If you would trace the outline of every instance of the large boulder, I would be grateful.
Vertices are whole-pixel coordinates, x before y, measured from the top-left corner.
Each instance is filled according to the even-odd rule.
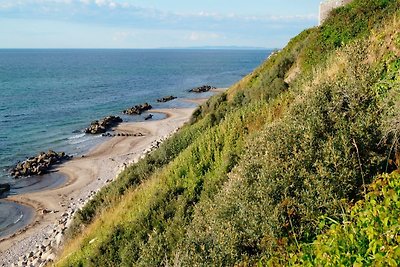
[[[108,116],[99,121],[100,120],[93,121],[88,128],[85,129],[85,133],[92,134],[98,134],[105,133],[108,129],[117,125],[123,121],[119,116]]]
[[[189,92],[200,93],[207,92],[211,90],[215,89],[217,88],[209,85],[202,85],[204,86],[197,87],[190,90]]]
[[[168,96],[158,99],[157,98],[157,102],[166,102],[176,99],[177,97],[170,95],[172,96]]]
[[[39,153],[36,157],[31,157],[22,162],[15,165],[10,171],[10,175],[16,178],[33,175],[41,175],[46,173],[53,165],[58,164],[62,162],[71,158],[73,158],[65,154],[65,152],[58,153],[54,151],[50,150],[46,153],[44,152]]]
[[[144,103],[144,104],[134,106],[123,111],[124,114],[131,115],[139,115],[143,112],[152,109],[152,106],[149,104],[148,103]]]
[[[151,114],[149,114],[143,119],[147,120],[152,119],[153,115]]]

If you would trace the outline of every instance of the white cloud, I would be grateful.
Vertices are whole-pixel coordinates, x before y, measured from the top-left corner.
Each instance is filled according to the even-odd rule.
[[[16,18],[18,20],[24,19],[34,21],[45,20],[55,22],[75,23],[82,26],[95,27],[103,27],[111,30],[102,35],[107,42],[122,46],[130,42],[135,42],[135,46],[146,43],[153,45],[158,42],[173,46],[180,42],[191,45],[197,42],[204,44],[210,43],[214,44],[227,43],[241,44],[246,42],[251,45],[250,40],[258,40],[257,45],[261,46],[263,35],[266,39],[270,36],[285,35],[287,39],[303,29],[315,25],[317,21],[317,14],[293,15],[289,14],[284,16],[266,14],[254,16],[244,15],[240,9],[235,12],[177,12],[167,11],[149,7],[138,6],[138,2],[131,0],[0,0],[0,20]],[[163,39],[159,36],[152,36],[149,32],[163,33]],[[164,32],[175,33],[174,37]],[[139,28],[144,32],[138,32]]]
[[[115,9],[117,6],[118,5],[114,2],[110,2],[109,5],[109,6],[111,9]]]
[[[101,7],[106,5],[108,1],[106,0],[95,0],[95,4]]]

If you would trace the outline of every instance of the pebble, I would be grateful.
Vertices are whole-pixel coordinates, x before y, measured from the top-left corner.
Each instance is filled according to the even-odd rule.
[[[66,229],[70,228],[75,212],[80,209],[89,201],[90,201],[101,188],[102,183],[108,184],[115,179],[106,179],[105,181],[99,177],[95,181],[97,184],[96,189],[80,195],[75,201],[73,197],[70,197],[70,203],[67,205],[61,202],[58,204],[63,207],[67,206],[67,211],[63,212],[60,217],[56,220],[54,224],[44,227],[41,232],[30,237],[31,243],[29,243],[24,246],[20,246],[20,251],[24,251],[25,255],[18,258],[8,252],[1,255],[3,257],[18,259],[15,263],[5,261],[0,258],[0,266],[31,266],[40,267],[45,266],[56,259],[56,255],[55,253],[60,246],[61,248],[64,238],[64,234]],[[169,135],[153,141],[145,152],[149,153],[159,146],[166,139],[177,131],[175,131]],[[116,177],[128,165],[138,162],[140,158],[145,157],[144,154],[138,154],[134,153],[135,157],[122,166],[118,166],[118,171]],[[41,213],[46,214],[52,212],[57,213],[57,210],[52,211],[44,209]],[[89,242],[93,243],[97,239],[94,239]],[[142,135],[140,132],[138,136]]]

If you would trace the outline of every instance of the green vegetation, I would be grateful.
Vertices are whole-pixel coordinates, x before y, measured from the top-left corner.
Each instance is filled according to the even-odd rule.
[[[397,172],[390,175],[384,174],[376,180],[369,188],[369,192],[362,201],[357,202],[354,207],[348,209],[343,217],[343,223],[340,223],[326,216],[321,219],[321,227],[328,223],[330,226],[329,230],[325,233],[318,236],[316,241],[310,246],[304,246],[301,253],[292,257],[291,264],[302,266],[398,266],[400,261],[400,238],[399,234],[400,230],[400,225],[399,221],[400,213],[400,176]]]
[[[322,27],[307,30],[296,37],[281,51],[276,53],[251,74],[223,94],[212,98],[195,112],[191,123],[185,126],[157,150],[129,168],[114,182],[99,193],[76,217],[69,244],[61,256],[58,266],[148,266],[171,265],[183,266],[322,265],[376,265],[388,258],[388,264],[400,265],[398,230],[400,226],[398,197],[400,185],[398,174],[386,175],[397,169],[400,163],[399,143],[400,129],[400,41],[398,17],[400,8],[400,0],[355,0],[349,5],[335,11]]]

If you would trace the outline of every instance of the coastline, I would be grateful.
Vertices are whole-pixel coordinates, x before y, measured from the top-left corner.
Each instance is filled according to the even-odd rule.
[[[0,266],[8,266],[18,261],[25,260],[38,252],[39,257],[46,253],[50,260],[56,253],[56,249],[62,242],[63,232],[69,225],[75,212],[80,208],[98,191],[104,186],[116,178],[123,168],[131,164],[153,149],[156,144],[169,136],[189,121],[195,108],[171,108],[154,110],[150,112],[166,114],[166,118],[161,120],[122,123],[114,128],[116,133],[142,133],[144,136],[115,136],[101,143],[88,152],[84,157],[80,157],[64,163],[57,167],[56,171],[68,177],[66,183],[56,188],[13,196],[9,196],[6,200],[32,207],[36,211],[30,224],[16,233],[0,239]]]

